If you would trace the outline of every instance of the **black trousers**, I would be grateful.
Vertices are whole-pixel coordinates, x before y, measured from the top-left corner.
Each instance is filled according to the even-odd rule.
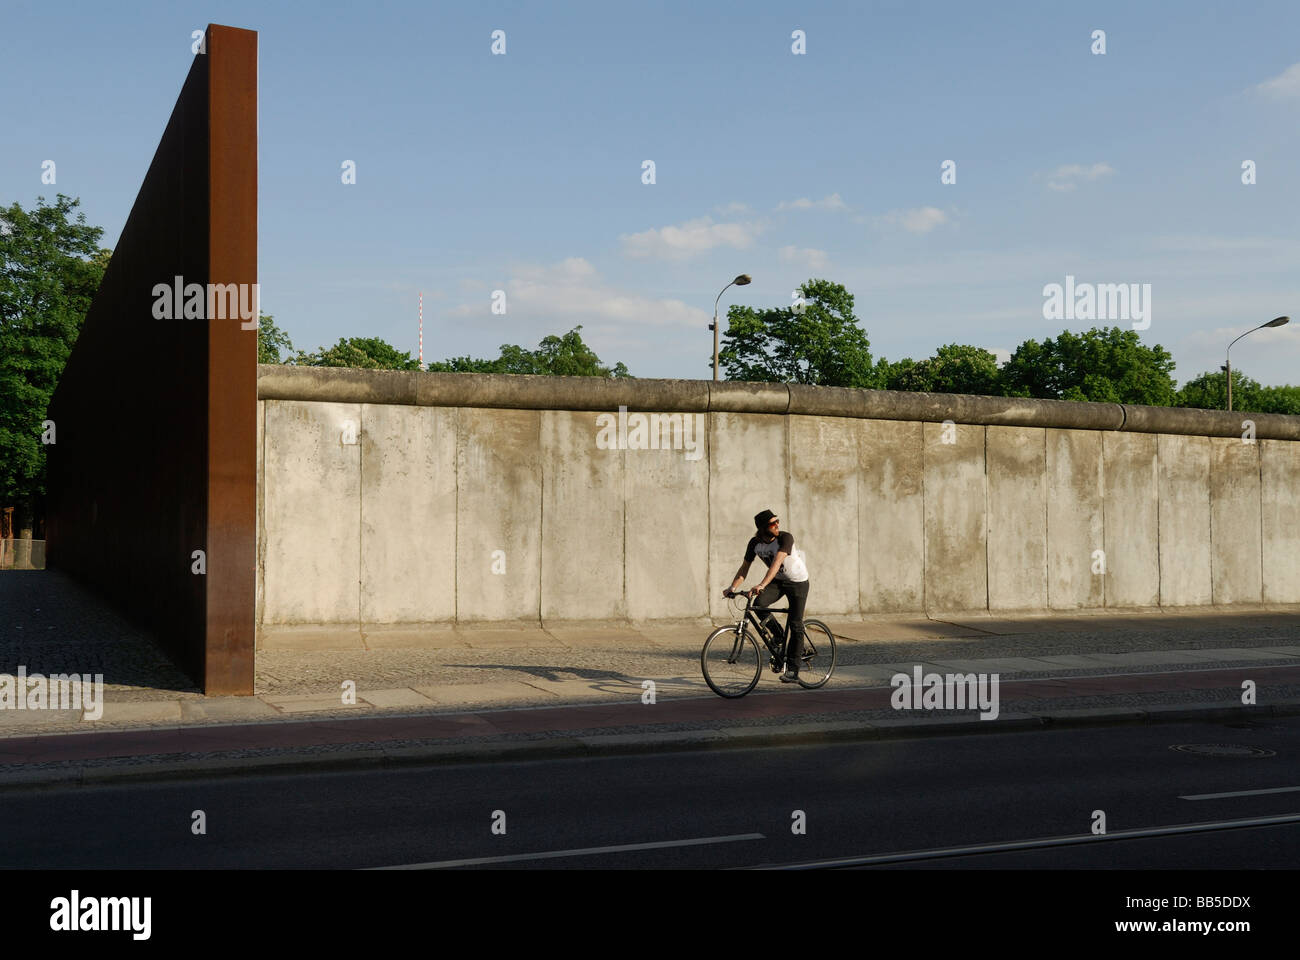
[[[809,586],[809,581],[797,582],[774,580],[757,597],[755,603],[756,612],[765,626],[778,638],[782,638],[782,632],[776,616],[762,613],[762,608],[772,606],[782,597],[788,599],[789,612],[787,620],[788,631],[785,636],[785,658],[786,668],[798,672],[803,635],[803,621]]]

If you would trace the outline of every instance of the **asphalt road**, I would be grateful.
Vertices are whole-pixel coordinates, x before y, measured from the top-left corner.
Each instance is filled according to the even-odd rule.
[[[459,866],[474,868],[639,868],[828,865],[864,868],[1294,868],[1300,860],[1300,717],[1231,726],[1201,723],[1117,727],[828,745],[222,779],[0,794],[0,866],[59,868],[143,867],[348,868]],[[1152,835],[1149,831],[1195,824],[1210,825],[1194,832]],[[1106,839],[1093,839],[1094,811],[1104,811]],[[194,812],[202,810],[207,833],[193,833]],[[1005,845],[1040,840],[1024,850]],[[801,810],[804,833],[794,831]]]

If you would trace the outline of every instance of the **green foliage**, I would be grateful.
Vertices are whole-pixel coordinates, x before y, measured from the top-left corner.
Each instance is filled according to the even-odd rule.
[[[1233,411],[1260,413],[1300,414],[1300,386],[1264,386],[1235,369],[1233,375]],[[1226,410],[1226,374],[1222,371],[1203,373],[1186,384],[1178,392],[1174,401],[1177,406],[1206,409]]]
[[[1174,365],[1171,355],[1159,344],[1149,348],[1141,345],[1136,331],[1113,327],[1104,329],[1093,328],[1083,335],[1064,331],[1054,340],[1049,338],[1041,344],[1034,340],[1023,342],[1000,372],[1006,395],[1078,401],[1111,402],[1167,406],[1174,402],[1175,384],[1171,375]]]
[[[949,344],[939,348],[934,357],[917,362],[909,358],[887,366],[887,372],[882,382],[883,389],[910,391],[983,395],[1001,395],[1001,377],[995,355],[982,348],[967,345]]]
[[[606,367],[582,340],[578,326],[562,336],[551,335],[542,339],[537,350],[531,351],[516,345],[502,344],[500,356],[493,361],[465,356],[428,364],[427,369],[436,372],[493,373],[570,376],[630,377],[625,365],[620,362],[612,368]],[[418,370],[418,360],[378,338],[341,338],[335,346],[310,353],[298,351],[292,363],[305,366],[349,367],[371,369]],[[271,317],[263,316],[261,327],[262,334],[274,333],[266,338],[268,344],[282,345],[291,349],[287,336],[275,327]],[[259,362],[280,362],[262,359],[263,340],[259,339]]]
[[[38,196],[36,209],[25,211],[18,202],[0,210],[0,503],[27,502],[44,493],[45,452],[39,436],[47,408],[112,253],[97,246],[103,229],[86,225],[84,212],[68,219],[80,202],[59,193],[53,205]]]
[[[381,338],[340,338],[337,344],[328,348],[322,347],[311,353],[298,350],[294,362],[298,366],[336,367],[399,370],[418,370],[418,361],[407,352],[401,352]]]
[[[281,364],[281,350],[285,352],[286,357],[291,355],[294,349],[287,332],[280,330],[274,322],[272,315],[263,314],[259,315],[258,339],[257,343],[258,355],[257,362],[261,364]]]
[[[853,311],[854,298],[840,284],[814,279],[803,284],[803,299],[807,302],[801,314],[792,306],[759,309],[738,305],[730,306],[719,352],[719,366],[726,379],[763,382],[784,382],[853,387],[874,387],[878,375],[872,365],[869,342]]]
[[[1253,410],[1257,412],[1300,415],[1300,385],[1262,386],[1253,407],[1242,408],[1238,406],[1236,394],[1237,388],[1234,373],[1234,410],[1241,409]]]
[[[463,357],[450,359],[441,363],[428,364],[429,371],[522,374],[566,376],[593,376],[607,378],[625,378],[631,376],[622,361],[610,368],[604,365],[597,356],[580,338],[581,324],[562,336],[550,335],[542,339],[536,352],[519,346],[506,344],[501,346],[501,354],[495,361]]]

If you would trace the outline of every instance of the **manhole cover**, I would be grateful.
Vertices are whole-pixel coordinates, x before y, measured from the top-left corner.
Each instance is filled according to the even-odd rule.
[[[1276,751],[1266,749],[1236,744],[1184,744],[1173,745],[1170,749],[1180,752],[1207,756],[1228,757],[1247,757],[1256,758],[1274,756]]]

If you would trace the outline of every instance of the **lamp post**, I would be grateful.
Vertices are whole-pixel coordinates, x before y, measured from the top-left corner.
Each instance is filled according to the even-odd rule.
[[[751,283],[752,278],[747,274],[742,274],[726,285],[715,299],[714,319],[709,328],[714,332],[713,369],[713,380],[718,382],[718,364],[719,344],[718,321],[718,305],[721,295],[732,285],[742,286]]]
[[[1289,316],[1281,316],[1244,333],[1230,343],[1225,354],[1226,365],[1225,369],[1227,380],[1227,411],[1232,411],[1232,390],[1230,356],[1230,347],[1243,337],[1256,330],[1268,327],[1279,327],[1289,322]]]

